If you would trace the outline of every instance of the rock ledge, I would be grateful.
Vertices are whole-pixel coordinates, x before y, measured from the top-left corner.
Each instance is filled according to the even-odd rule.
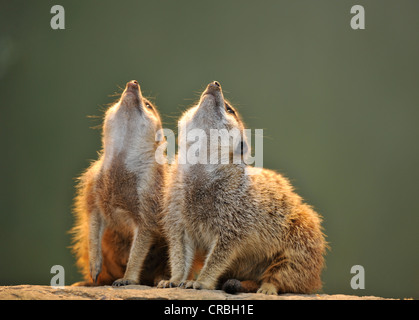
[[[219,290],[187,290],[178,288],[162,289],[139,285],[134,285],[118,288],[114,288],[110,286],[94,287],[89,287],[67,286],[63,288],[54,288],[50,286],[30,285],[20,285],[16,286],[0,286],[0,300],[395,300],[372,296],[360,296],[337,294],[332,295],[324,294],[286,294],[275,296],[269,296],[261,294],[247,293],[232,295]]]

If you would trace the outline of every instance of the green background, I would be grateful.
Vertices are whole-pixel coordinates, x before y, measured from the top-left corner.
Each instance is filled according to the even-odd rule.
[[[264,129],[264,167],[278,170],[290,179],[298,191],[324,218],[324,227],[332,249],[327,256],[327,269],[323,272],[324,292],[391,297],[419,297],[419,167],[419,104],[419,1],[413,1],[217,1],[0,1],[0,132],[2,149],[0,159],[0,284],[50,284],[50,268],[57,264],[65,267],[67,285],[80,280],[69,249],[70,237],[68,233],[73,221],[71,209],[76,177],[95,159],[100,148],[100,131],[91,129],[102,121],[98,118],[130,79],[138,79],[145,94],[152,97],[161,112],[165,127],[176,131],[177,116],[198,98],[201,91],[212,80],[220,81],[227,97],[238,109],[249,129]],[[356,4],[363,4],[366,12],[366,30],[350,29],[350,8]],[[65,30],[52,30],[50,7],[59,3],[65,7]],[[350,268],[358,264],[365,268],[365,290],[352,290]]]

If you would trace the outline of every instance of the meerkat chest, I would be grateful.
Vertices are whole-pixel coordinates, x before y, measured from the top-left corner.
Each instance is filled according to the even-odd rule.
[[[234,186],[232,187],[228,179],[213,179],[203,176],[200,177],[195,175],[192,179],[185,179],[184,183],[185,211],[184,213],[190,224],[195,224],[195,228],[198,232],[211,229],[217,230],[227,222],[238,218],[236,211],[240,202],[240,192]]]
[[[105,171],[101,172],[97,181],[96,186],[97,202],[103,214],[108,218],[114,220],[120,220],[133,219],[138,211],[140,202],[140,196],[138,189],[139,178],[135,174],[130,172],[121,166],[115,165],[115,166]]]

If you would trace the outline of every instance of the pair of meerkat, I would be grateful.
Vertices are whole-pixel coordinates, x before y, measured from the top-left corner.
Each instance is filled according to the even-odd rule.
[[[237,111],[224,98],[220,84],[216,82],[210,83],[202,94],[198,103],[184,113],[179,122],[179,142],[195,128],[208,133],[213,129],[242,132],[240,139],[229,143],[227,156],[229,160],[237,156],[242,160],[192,164],[176,160],[170,167],[156,163],[153,152],[159,146],[154,137],[161,126],[160,118],[152,105],[142,97],[137,82],[130,82],[118,103],[109,109],[105,117],[103,140],[104,149],[101,156],[82,177],[76,203],[75,249],[78,261],[87,281],[104,284],[113,282],[116,286],[140,282],[146,284],[146,278],[157,284],[159,288],[176,287],[200,289],[222,288],[230,293],[246,291],[273,294],[289,292],[310,293],[321,288],[321,275],[326,247],[320,216],[295,193],[288,180],[276,172],[266,169],[256,172],[244,160],[251,150],[243,133],[244,125]],[[196,269],[195,257],[204,257],[203,265],[196,279],[191,279],[191,269]],[[211,152],[215,142],[209,138],[202,141],[201,150]],[[187,153],[192,147],[191,143],[179,143],[179,155]]]

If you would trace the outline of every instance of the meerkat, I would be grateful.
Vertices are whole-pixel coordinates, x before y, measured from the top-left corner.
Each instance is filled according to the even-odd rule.
[[[247,282],[250,287],[257,285],[254,290],[263,294],[294,293],[310,293],[318,290],[322,287],[321,274],[324,263],[324,255],[327,246],[321,225],[321,217],[295,193],[289,181],[280,174],[268,169],[259,169],[246,165],[244,160],[251,150],[244,135],[239,139],[230,143],[227,156],[231,161],[238,154],[240,161],[225,163],[201,163],[192,164],[180,161],[180,154],[188,154],[193,144],[184,137],[194,129],[200,129],[207,133],[214,129],[238,130],[243,133],[244,126],[239,114],[224,97],[219,82],[211,82],[200,97],[199,103],[185,112],[179,122],[179,140],[184,139],[185,143],[179,142],[178,159],[172,166],[169,183],[166,189],[163,227],[168,240],[171,279],[159,281],[158,288],[179,286],[184,288],[205,289],[217,289],[223,284],[230,290],[240,291],[239,281]],[[196,251],[205,254],[205,262],[196,280],[186,280]],[[202,150],[211,151],[210,147],[213,142],[208,138],[202,142]]]
[[[159,132],[162,127],[159,113],[149,100],[143,97],[138,82],[134,80],[127,83],[119,101],[107,110],[104,119],[102,137],[102,149],[98,160],[94,162],[79,179],[75,201],[74,212],[76,220],[72,231],[74,235],[72,248],[77,258],[77,263],[85,281],[76,285],[107,285],[120,286],[138,283],[152,285],[163,278],[167,268],[167,246],[162,234],[159,223],[162,207],[161,203],[166,167],[155,160],[155,150],[165,139]]]

